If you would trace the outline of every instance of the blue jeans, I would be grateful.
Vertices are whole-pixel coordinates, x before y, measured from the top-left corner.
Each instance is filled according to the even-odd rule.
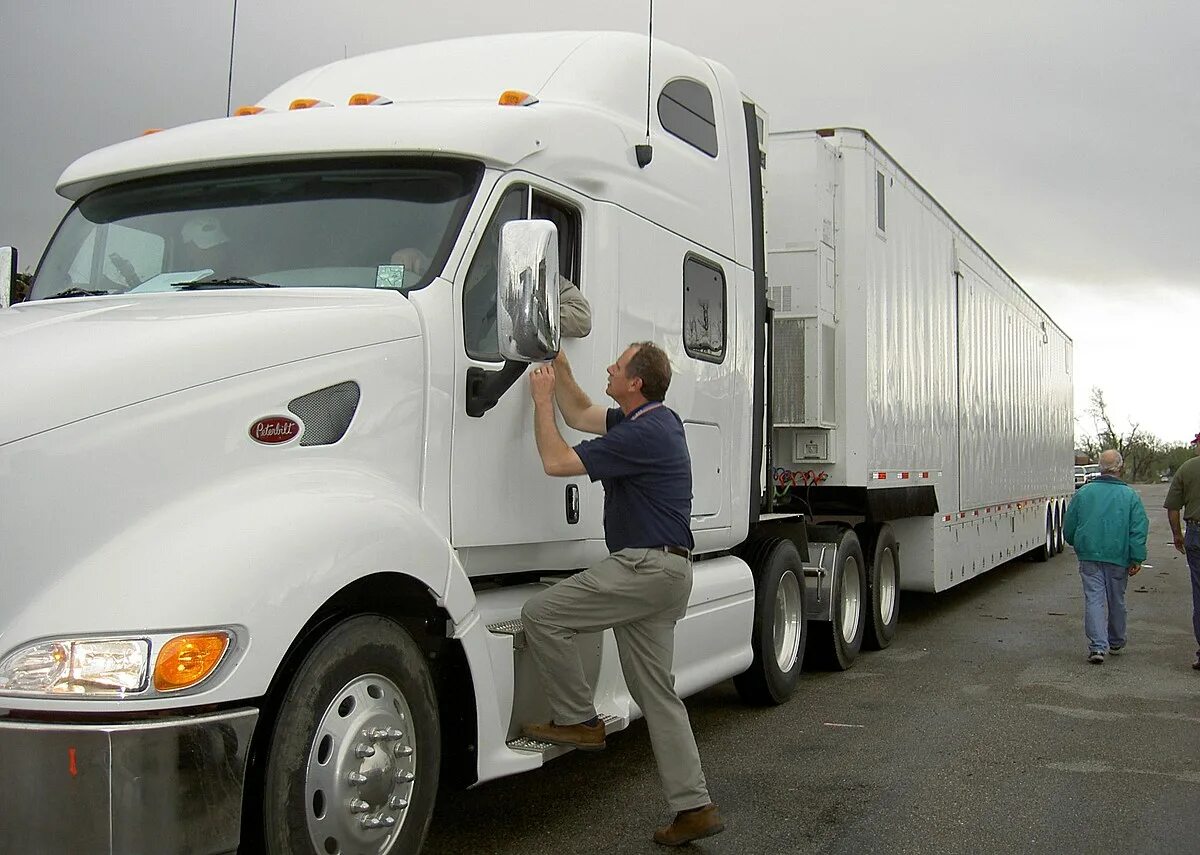
[[[1126,618],[1125,595],[1129,577],[1127,567],[1107,563],[1080,561],[1080,569],[1085,599],[1084,629],[1089,641],[1088,653],[1097,652],[1106,653],[1111,648],[1120,648],[1126,645]],[[1193,585],[1198,584],[1194,574]]]
[[[1185,550],[1190,572],[1193,610],[1193,628],[1196,641],[1198,646],[1197,655],[1200,656],[1200,524],[1188,523],[1184,539]]]

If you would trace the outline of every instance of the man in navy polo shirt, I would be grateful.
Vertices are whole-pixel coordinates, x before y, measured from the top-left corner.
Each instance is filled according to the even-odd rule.
[[[672,823],[654,833],[656,843],[675,846],[718,833],[725,827],[715,805],[711,803],[686,708],[675,691],[672,669],[675,623],[685,614],[692,583],[690,517],[692,493],[691,464],[682,422],[663,402],[671,377],[670,361],[662,349],[649,341],[631,344],[609,369],[606,392],[619,406],[609,409],[593,404],[575,381],[565,356],[560,353],[553,366],[541,365],[531,372],[531,392],[535,407],[535,438],[545,472],[553,476],[587,475],[604,483],[604,532],[610,555],[598,564],[533,596],[522,610],[527,643],[555,717],[551,723],[527,725],[522,732],[533,739],[595,751],[605,747],[605,728],[598,716],[574,641],[576,634],[613,628],[625,679],[634,700],[643,711],[667,801],[676,815]],[[555,401],[570,427],[600,436],[571,448],[560,435],[555,416]]]

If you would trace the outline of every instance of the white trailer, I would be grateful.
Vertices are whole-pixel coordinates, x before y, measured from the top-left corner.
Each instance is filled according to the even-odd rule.
[[[775,508],[855,525],[872,566],[864,583],[874,596],[868,642],[885,643],[895,627],[892,600],[896,556],[873,548],[879,538],[904,545],[898,583],[903,590],[940,591],[1030,551],[1042,561],[1062,548],[1062,517],[1072,489],[1071,340],[1001,267],[889,154],[863,130],[835,129],[770,135],[768,230],[770,290],[773,306]],[[844,627],[835,644],[854,647],[852,627]]]
[[[676,640],[675,683],[684,696],[731,677],[751,703],[783,703],[795,690],[807,649],[837,669],[851,666],[863,640],[884,647],[896,631],[899,586],[941,590],[1029,549],[1045,557],[1060,545],[1058,518],[1069,485],[1069,341],[940,207],[861,131],[778,135],[766,151],[766,116],[722,65],[655,41],[650,144],[646,146],[646,40],[626,33],[540,33],[425,44],[335,63],[297,77],[234,117],[176,127],[87,155],[65,170],[57,189],[74,203],[39,263],[30,301],[8,307],[15,254],[0,252],[0,364],[20,367],[0,377],[0,477],[10,498],[0,519],[0,804],[23,806],[4,815],[4,845],[16,851],[229,852],[241,845],[270,852],[416,853],[424,839],[440,780],[470,785],[539,767],[565,750],[520,738],[521,724],[549,716],[525,649],[519,611],[530,594],[605,555],[599,485],[542,475],[522,369],[556,339],[556,276],[570,276],[593,305],[592,334],[562,343],[584,388],[595,394],[606,366],[629,341],[653,339],[667,348],[675,372],[667,402],[683,417],[693,462],[694,586]],[[641,716],[622,678],[611,631],[579,640],[610,733]]]

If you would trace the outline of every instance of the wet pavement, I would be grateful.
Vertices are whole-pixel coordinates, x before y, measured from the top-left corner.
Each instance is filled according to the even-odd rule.
[[[1190,668],[1195,646],[1191,631],[1187,561],[1172,548],[1163,503],[1165,483],[1139,488],[1151,517],[1150,564],[1128,587],[1129,647],[1099,667],[1085,662],[1081,586],[1071,548],[1047,563],[1012,562],[940,595],[903,595],[900,630],[889,650],[864,654],[848,673],[808,673],[789,704],[767,710],[745,707],[729,681],[687,700],[712,793],[726,817],[726,832],[680,851],[702,853],[1001,853],[1050,852],[1195,853],[1200,848],[1200,673]],[[641,721],[612,738],[602,754],[570,754],[540,770],[443,797],[424,852],[445,855],[564,853],[652,853],[665,851],[648,840],[653,827],[668,820],[644,725]]]

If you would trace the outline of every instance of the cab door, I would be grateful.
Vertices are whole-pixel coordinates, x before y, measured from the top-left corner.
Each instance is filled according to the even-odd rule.
[[[496,272],[500,228],[507,221],[525,218],[551,219],[559,229],[560,273],[576,284],[592,305],[592,332],[583,339],[563,338],[563,347],[585,389],[597,403],[592,375],[602,375],[610,354],[600,346],[610,338],[602,332],[604,306],[594,280],[599,274],[590,266],[584,235],[596,227],[583,199],[558,188],[515,177],[498,184],[492,195],[486,227],[476,238],[456,282],[455,402],[451,470],[451,539],[471,575],[529,569],[575,569],[603,556],[602,491],[586,477],[554,478],[544,474],[534,439],[532,405],[525,368],[492,408],[478,417],[468,415],[467,376],[472,369],[498,373],[506,365],[498,353],[495,316]],[[570,445],[585,437],[564,426],[560,418],[559,425]]]

